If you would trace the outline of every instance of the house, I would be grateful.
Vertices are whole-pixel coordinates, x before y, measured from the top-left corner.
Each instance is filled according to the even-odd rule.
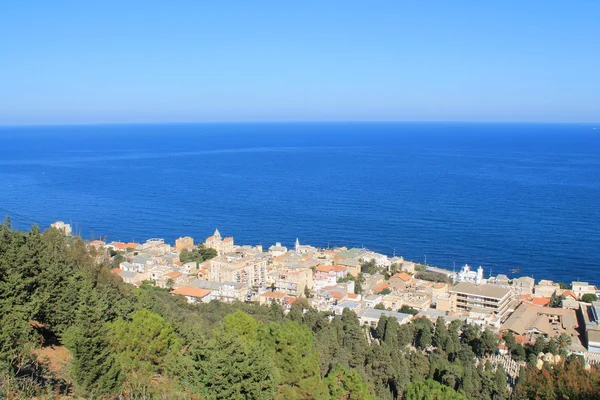
[[[275,257],[283,255],[287,253],[288,252],[288,248],[284,246],[282,246],[280,242],[278,242],[274,245],[269,247],[268,252],[271,256]]]
[[[285,308],[288,308],[298,299],[294,297],[289,296],[284,293],[280,292],[265,292],[259,295],[259,305],[269,306],[274,303],[279,305]]]
[[[390,277],[389,282],[391,289],[397,291],[403,291],[410,287],[413,282],[413,278],[405,272],[400,272]]]
[[[365,252],[360,256],[359,260],[363,263],[374,261],[376,266],[380,268],[390,268],[391,262],[387,256],[379,253],[371,252]]]
[[[403,306],[407,306],[413,308],[417,310],[425,310],[429,309],[431,302],[431,298],[427,295],[423,293],[413,292],[392,292],[394,293],[383,296],[381,301],[385,308],[390,308],[393,310],[399,309]]]
[[[134,257],[131,263],[136,269],[138,272],[143,273],[147,271],[147,269],[148,269],[156,265],[156,263],[150,256],[141,254],[138,254],[138,255]]]
[[[537,283],[534,287],[534,293],[536,297],[545,297],[550,298],[556,291],[560,289],[559,284],[555,284],[552,280],[542,280]]]
[[[432,304],[436,304],[438,296],[444,294],[448,292],[448,284],[439,282],[441,283],[433,283],[432,285],[425,288],[425,293],[431,298],[431,302]]]
[[[402,325],[408,323],[412,319],[412,315],[390,311],[385,310],[381,310],[370,308],[359,311],[358,316],[360,324],[370,326],[376,326],[382,316],[392,317],[397,320],[398,324]]]
[[[132,271],[137,272],[138,269],[132,264],[126,261],[124,261],[119,264],[119,269],[122,271]]]
[[[183,264],[183,265],[180,271],[186,275],[197,275],[198,273],[198,263],[193,261]]]
[[[155,266],[148,270],[149,275],[149,279],[154,281],[156,282],[166,274],[172,271],[173,270],[169,267],[165,266]]]
[[[376,286],[384,282],[384,276],[378,273],[371,275],[370,275],[366,273],[364,275],[363,273],[364,281],[364,282],[362,286],[363,292],[370,294],[374,293],[375,289]]]
[[[577,299],[581,299],[581,297],[585,294],[596,294],[596,292],[597,288],[595,286],[591,285],[587,282],[581,282],[576,281],[572,282],[572,289]]]
[[[285,293],[288,295],[296,297],[301,297],[305,295],[305,290],[313,288],[313,275],[311,269],[302,267],[298,268],[287,268],[278,272],[278,273],[275,277],[275,281],[274,286],[276,291],[280,291]]]
[[[175,271],[163,275],[163,279],[165,280],[165,284],[166,286],[169,282],[170,279],[173,283],[173,286],[179,286],[183,281],[184,277],[183,273]]]
[[[164,255],[171,252],[171,247],[169,244],[165,243],[164,239],[158,238],[151,238],[144,243],[139,246],[140,251],[145,252],[154,256]]]
[[[174,295],[181,295],[185,297],[189,303],[193,304],[203,302],[205,303],[210,302],[210,297],[211,291],[204,289],[191,286],[183,286],[176,289],[171,292]]]
[[[190,282],[189,286],[197,287],[211,291],[211,300],[217,300],[229,303],[236,301],[244,301],[248,299],[248,288],[241,283],[235,282],[216,282],[197,279]]]
[[[175,240],[175,250],[179,252],[180,252],[185,249],[187,250],[191,250],[195,247],[194,245],[194,241],[192,237],[186,236],[188,237],[181,237]]]
[[[389,289],[390,285],[388,282],[383,282],[383,283],[376,285],[374,288],[375,293],[380,293],[387,289]]]
[[[436,309],[441,310],[447,312],[454,312],[457,308],[456,306],[457,294],[445,293],[437,296],[436,303]]]
[[[497,276],[489,279],[488,282],[489,283],[493,283],[499,285],[509,285],[510,280],[509,279],[507,275],[503,274],[498,274]]]
[[[342,315],[344,309],[347,308],[352,311],[356,313],[358,313],[362,308],[362,306],[360,302],[359,302],[347,300],[345,301],[339,302],[338,304],[334,306],[334,313],[337,315]]]
[[[122,271],[117,274],[123,279],[124,283],[132,284],[136,281],[141,280],[138,273],[134,271]]]
[[[324,287],[335,285],[339,279],[345,278],[348,274],[348,270],[346,267],[339,265],[320,265],[315,268],[315,273],[313,279],[314,290],[319,290]]]
[[[374,295],[369,295],[364,297],[362,301],[366,308],[373,308],[377,305],[382,302],[383,298],[384,297],[380,294],[372,294]]]
[[[523,294],[528,293],[533,293],[534,291],[535,281],[533,278],[529,277],[520,277],[516,279],[513,279],[513,288],[518,291],[518,292]]]

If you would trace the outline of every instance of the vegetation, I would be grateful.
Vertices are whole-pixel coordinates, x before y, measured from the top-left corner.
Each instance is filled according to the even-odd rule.
[[[378,268],[374,259],[369,260],[371,261],[361,263],[361,272],[363,273],[367,273],[371,275],[373,275],[381,271],[380,270],[379,266]]]
[[[556,292],[551,295],[551,296],[549,304],[549,307],[555,308],[559,308],[562,306],[562,302],[565,298],[565,297],[561,295],[557,295]]]
[[[586,293],[581,297],[581,301],[588,303],[591,303],[598,300],[598,297],[595,295],[597,294]]]
[[[433,272],[418,272],[415,274],[415,278],[428,281],[446,283],[450,284],[452,282],[451,278],[441,273]]]
[[[104,265],[96,265],[79,238],[67,239],[53,228],[43,233],[36,226],[28,232],[14,231],[8,221],[0,227],[0,398],[44,398],[71,397],[95,399],[375,399],[509,399],[505,372],[484,361],[497,348],[497,337],[490,332],[455,321],[447,325],[441,317],[435,324],[427,319],[418,319],[409,324],[399,325],[393,317],[382,317],[376,327],[362,328],[355,313],[346,308],[340,316],[331,316],[296,302],[287,314],[277,305],[267,307],[242,303],[226,304],[218,302],[190,306],[183,297],[170,295],[168,291],[145,283],[138,288],[125,284]],[[585,370],[580,360],[572,359],[563,365],[547,366],[540,371],[532,367],[526,369],[514,392],[519,398],[569,398],[588,399],[600,397],[600,375],[597,369]],[[37,355],[41,347],[50,352],[66,348],[71,356],[65,371],[56,371]],[[560,352],[561,341],[542,342],[541,348],[511,343],[509,334],[505,339],[515,357],[527,357],[542,348]]]
[[[205,261],[209,260],[217,256],[217,251],[211,248],[207,248],[203,245],[201,245],[193,250],[183,249],[180,253],[180,261],[184,263],[190,262],[194,262],[201,263]]]

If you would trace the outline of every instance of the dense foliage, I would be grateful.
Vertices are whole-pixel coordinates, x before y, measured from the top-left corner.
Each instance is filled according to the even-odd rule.
[[[144,284],[139,289],[125,284],[105,266],[96,264],[79,238],[68,239],[54,229],[42,233],[35,227],[28,232],[15,231],[7,221],[0,228],[0,398],[55,398],[59,395],[87,398],[242,399],[431,399],[443,398],[506,399],[510,397],[504,371],[482,361],[497,348],[497,337],[490,332],[455,321],[446,325],[442,318],[435,324],[424,318],[402,327],[392,318],[384,317],[371,329],[361,327],[356,314],[346,309],[341,316],[330,316],[297,302],[286,315],[278,305],[267,307],[244,303],[226,304],[217,302],[190,306],[183,297],[169,295],[169,291]],[[597,369],[587,371],[574,359],[563,366],[545,367],[541,372],[530,366],[513,392],[520,398],[599,398]],[[50,354],[66,348],[70,357],[63,371],[58,371],[38,356],[42,350]],[[511,352],[518,356],[521,347],[525,357],[539,348],[526,349],[511,342]],[[560,351],[558,342],[552,344]]]

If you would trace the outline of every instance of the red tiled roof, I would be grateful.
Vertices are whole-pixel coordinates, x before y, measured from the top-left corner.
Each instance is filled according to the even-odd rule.
[[[114,244],[114,247],[118,249],[125,249],[127,248],[127,244],[120,242],[118,242]]]
[[[139,244],[134,242],[130,242],[126,244],[126,248],[128,248],[135,249]]]
[[[533,298],[533,300],[531,301],[534,305],[545,306],[549,304],[550,302],[550,298]]]
[[[172,272],[165,274],[165,276],[171,278],[175,279],[183,275],[181,272],[177,272],[175,271],[173,272]]]
[[[344,297],[343,293],[336,291],[331,291],[329,292],[331,296],[336,298],[338,299],[342,299]]]
[[[404,281],[408,281],[412,279],[411,276],[404,272],[400,272],[402,273],[398,273],[392,276],[390,279],[393,278],[399,278]]]
[[[520,335],[514,335],[515,339],[516,342],[523,345],[531,343],[531,341],[528,337]]]
[[[233,237],[227,237],[222,241],[227,242],[233,241]]]
[[[376,292],[380,292],[384,290],[390,286],[389,283],[385,282],[375,286],[375,288],[374,288]]]
[[[328,273],[332,271],[339,272],[346,271],[347,269],[346,267],[339,265],[321,265],[316,267],[316,271],[324,272]]]
[[[172,294],[177,294],[185,296],[200,298],[202,298],[206,296],[211,293],[211,291],[206,289],[199,288],[193,287],[185,286],[176,289],[172,291]]]
[[[111,273],[115,274],[119,274],[121,271],[121,269],[119,268],[115,268],[111,270]]]

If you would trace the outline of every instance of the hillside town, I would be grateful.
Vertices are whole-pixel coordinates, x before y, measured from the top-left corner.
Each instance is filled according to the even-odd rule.
[[[527,276],[512,278],[502,274],[485,278],[483,267],[475,269],[465,264],[458,272],[433,267],[359,248],[342,248],[325,249],[303,244],[297,239],[292,249],[278,242],[264,250],[262,246],[235,245],[233,237],[222,237],[218,229],[200,244],[190,237],[180,237],[172,245],[159,238],[151,238],[144,243],[91,241],[88,245],[99,261],[108,258],[114,267],[112,271],[130,285],[150,284],[169,290],[172,295],[185,297],[189,303],[206,303],[215,300],[226,302],[256,302],[265,306],[280,305],[285,311],[298,301],[317,310],[339,315],[347,308],[356,313],[362,325],[376,326],[382,316],[394,317],[400,325],[417,318],[426,318],[436,322],[442,316],[447,324],[457,319],[501,334],[510,332],[519,344],[533,344],[539,337],[561,341],[569,352],[582,355],[588,364],[600,363],[600,304],[597,300],[598,288],[586,282],[572,282],[570,286],[548,280],[536,280]],[[508,351],[506,345],[500,341],[497,362],[505,363],[504,367],[517,370],[520,366],[502,358]],[[58,222],[52,226],[71,236],[70,225]],[[540,354],[540,362],[547,361],[547,355]]]

